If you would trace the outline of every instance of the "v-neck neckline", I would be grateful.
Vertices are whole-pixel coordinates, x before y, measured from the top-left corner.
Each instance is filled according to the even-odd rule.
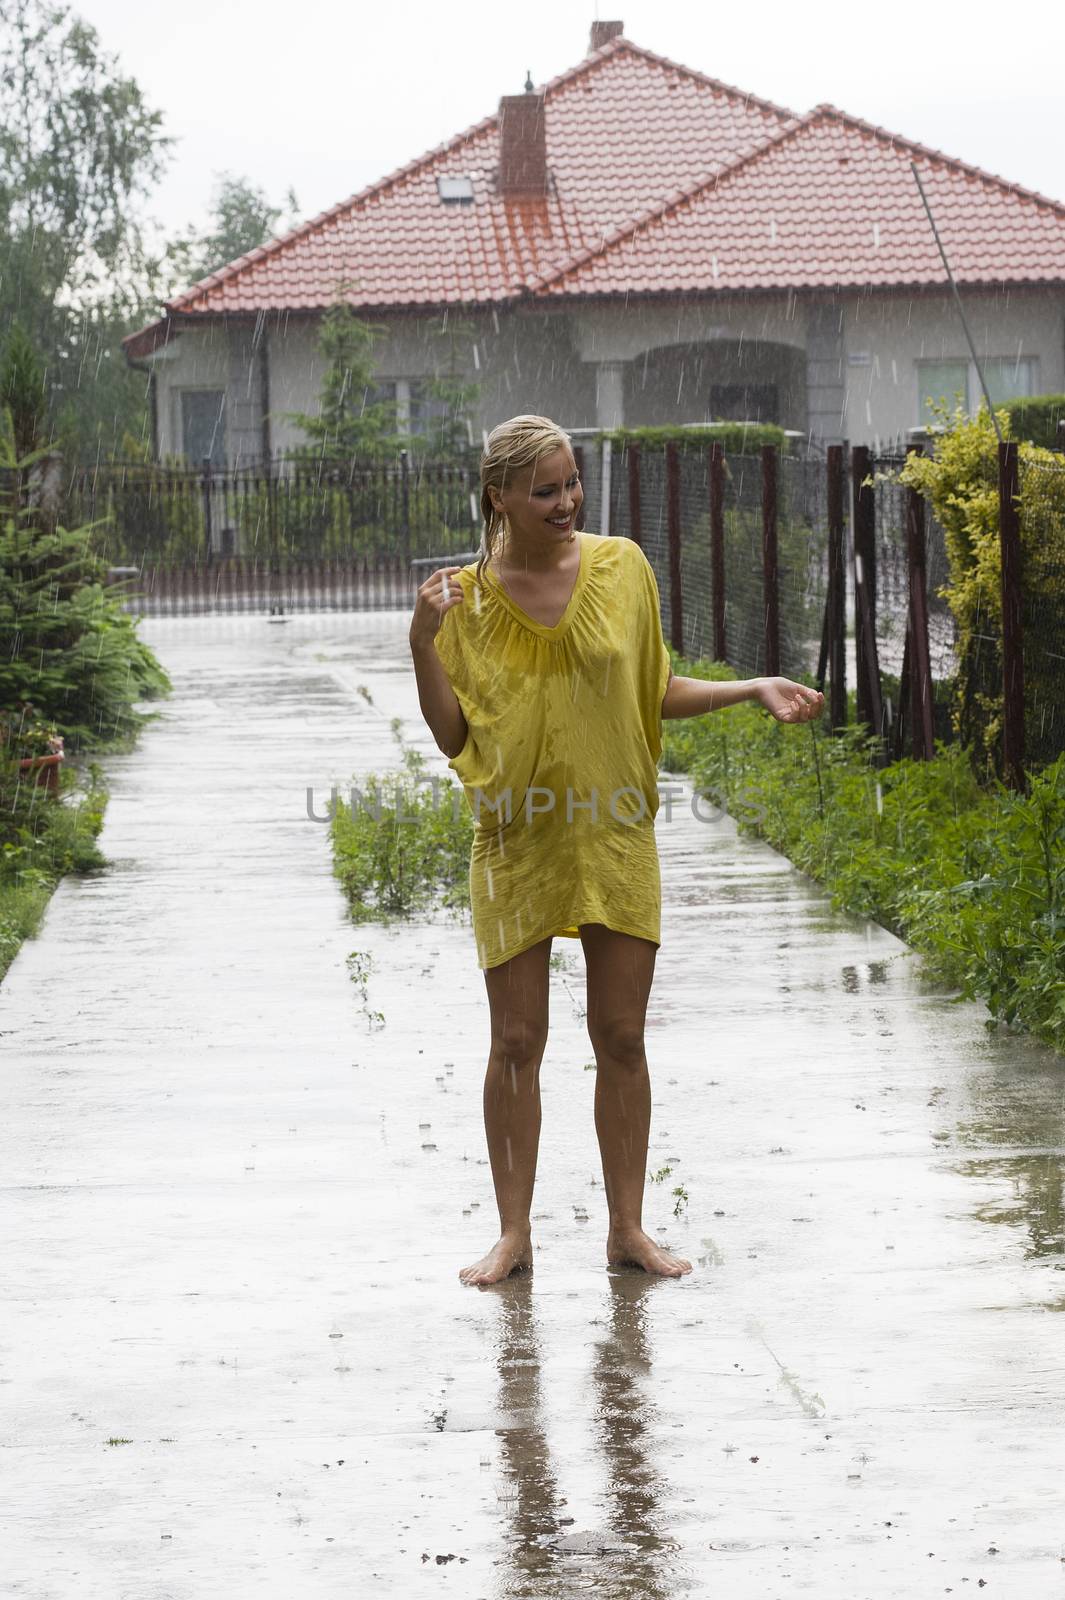
[[[487,564],[485,570],[503,601],[526,627],[544,637],[553,638],[563,633],[570,623],[586,579],[588,565],[590,558],[586,533],[578,530],[579,550],[578,570],[572,591],[562,614],[557,623],[551,626],[544,625],[528,614],[512,597],[495,571]]]

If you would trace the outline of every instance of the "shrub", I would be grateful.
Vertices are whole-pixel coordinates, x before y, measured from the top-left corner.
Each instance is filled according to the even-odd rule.
[[[764,444],[776,445],[783,451],[790,451],[796,441],[789,439],[783,429],[776,425],[739,422],[724,422],[704,425],[627,428],[604,430],[595,436],[597,442],[608,439],[619,448],[630,442],[649,448],[661,448],[667,443],[675,443],[682,448],[705,450],[711,442],[718,441],[723,444],[726,454],[745,455],[753,454]]]
[[[936,436],[934,455],[911,455],[898,473],[881,475],[917,488],[929,499],[944,530],[950,570],[949,582],[939,590],[956,618],[958,666],[952,724],[961,742],[969,748],[978,774],[1002,778],[1003,688],[1001,562],[999,524],[997,435],[986,407],[972,420],[959,409],[949,418],[945,407],[936,407],[948,421],[945,430]],[[1062,749],[1061,719],[1057,709],[1063,687],[1058,652],[1045,646],[1065,639],[1065,473],[1061,457],[1044,448],[1022,441],[1019,446],[1022,588],[1024,594],[1026,763],[1035,768],[1052,760]],[[1009,415],[1004,409],[997,412],[1004,434],[1009,433]]]
[[[406,773],[391,776],[387,782],[374,774],[356,784],[361,797],[354,809],[337,795],[331,826],[334,854],[334,873],[344,889],[354,922],[402,917],[436,903],[458,911],[469,906],[468,874],[473,825],[468,805],[461,790],[448,781],[436,793],[418,780],[424,763],[417,751],[405,751]]]
[[[107,564],[91,548],[93,525],[49,531],[35,509],[9,496],[0,519],[0,705],[9,712],[29,701],[43,720],[55,723],[71,748],[128,736],[146,719],[132,709],[135,699],[165,693],[171,684],[151,650],[136,636],[137,623],[102,586]],[[25,470],[27,461],[2,463],[11,471]]]
[[[1061,450],[1062,442],[1059,432],[1059,423],[1065,419],[1065,395],[1058,394],[1034,397],[1023,397],[1008,402],[1004,407],[1009,419],[1009,433],[1011,437],[1028,441],[1046,448]]]
[[[1033,778],[1029,795],[1014,794],[997,780],[982,786],[962,745],[937,743],[933,760],[901,759],[877,771],[869,760],[876,741],[858,724],[828,734],[820,721],[787,728],[746,702],[703,718],[670,720],[664,726],[664,767],[689,774],[694,787],[732,813],[740,830],[761,836],[824,886],[835,908],[879,922],[920,953],[922,977],[956,986],[959,998],[983,999],[994,1018],[1029,1030],[1065,1052],[1065,754]],[[714,679],[735,676],[728,667],[674,658],[674,668],[681,675]]]

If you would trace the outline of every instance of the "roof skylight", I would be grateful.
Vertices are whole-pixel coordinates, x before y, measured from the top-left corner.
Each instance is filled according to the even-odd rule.
[[[456,176],[438,176],[437,183],[439,196],[443,202],[471,202],[474,198],[472,179],[467,174]]]

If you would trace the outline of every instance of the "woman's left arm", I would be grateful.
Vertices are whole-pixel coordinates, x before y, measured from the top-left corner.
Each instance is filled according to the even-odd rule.
[[[747,700],[761,704],[776,720],[787,723],[804,722],[820,716],[825,703],[822,692],[780,676],[755,678],[748,680],[722,680],[716,681],[678,677],[671,673],[662,703],[661,716],[663,720],[696,716]]]

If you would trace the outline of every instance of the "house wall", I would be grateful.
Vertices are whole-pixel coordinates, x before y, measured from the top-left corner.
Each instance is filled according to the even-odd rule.
[[[841,296],[845,400],[843,433],[853,444],[887,441],[929,420],[918,413],[918,359],[969,360],[968,342],[949,288],[944,294]],[[1065,293],[1059,290],[1015,290],[999,293],[980,293],[964,289],[959,292],[978,355],[985,357],[1035,356],[1034,393],[1065,393]],[[978,395],[974,378],[969,404],[975,405]]]
[[[180,396],[185,389],[225,390],[225,414],[226,458],[231,466],[262,453],[261,353],[255,327],[226,328],[216,323],[173,339],[150,359],[157,379],[157,454],[159,459],[184,455]]]
[[[897,437],[919,423],[917,359],[967,357],[965,337],[949,294],[903,296],[856,294],[805,298],[789,295],[709,302],[608,304],[464,314],[445,337],[443,316],[379,318],[386,330],[375,347],[380,379],[415,379],[446,367],[452,354],[465,379],[483,386],[473,426],[475,438],[518,410],[548,414],[569,428],[705,421],[710,383],[776,384],[781,398],[781,423],[821,438],[873,444]],[[284,411],[316,411],[324,369],[313,320],[272,317],[254,325],[186,330],[152,358],[159,383],[159,454],[180,453],[180,392],[185,387],[226,388],[226,456],[231,464],[263,451],[262,347],[267,346],[271,448],[279,453],[304,440]],[[1065,296],[1057,291],[1015,290],[1007,294],[963,294],[978,351],[991,356],[1036,356],[1036,392],[1065,392]]]

